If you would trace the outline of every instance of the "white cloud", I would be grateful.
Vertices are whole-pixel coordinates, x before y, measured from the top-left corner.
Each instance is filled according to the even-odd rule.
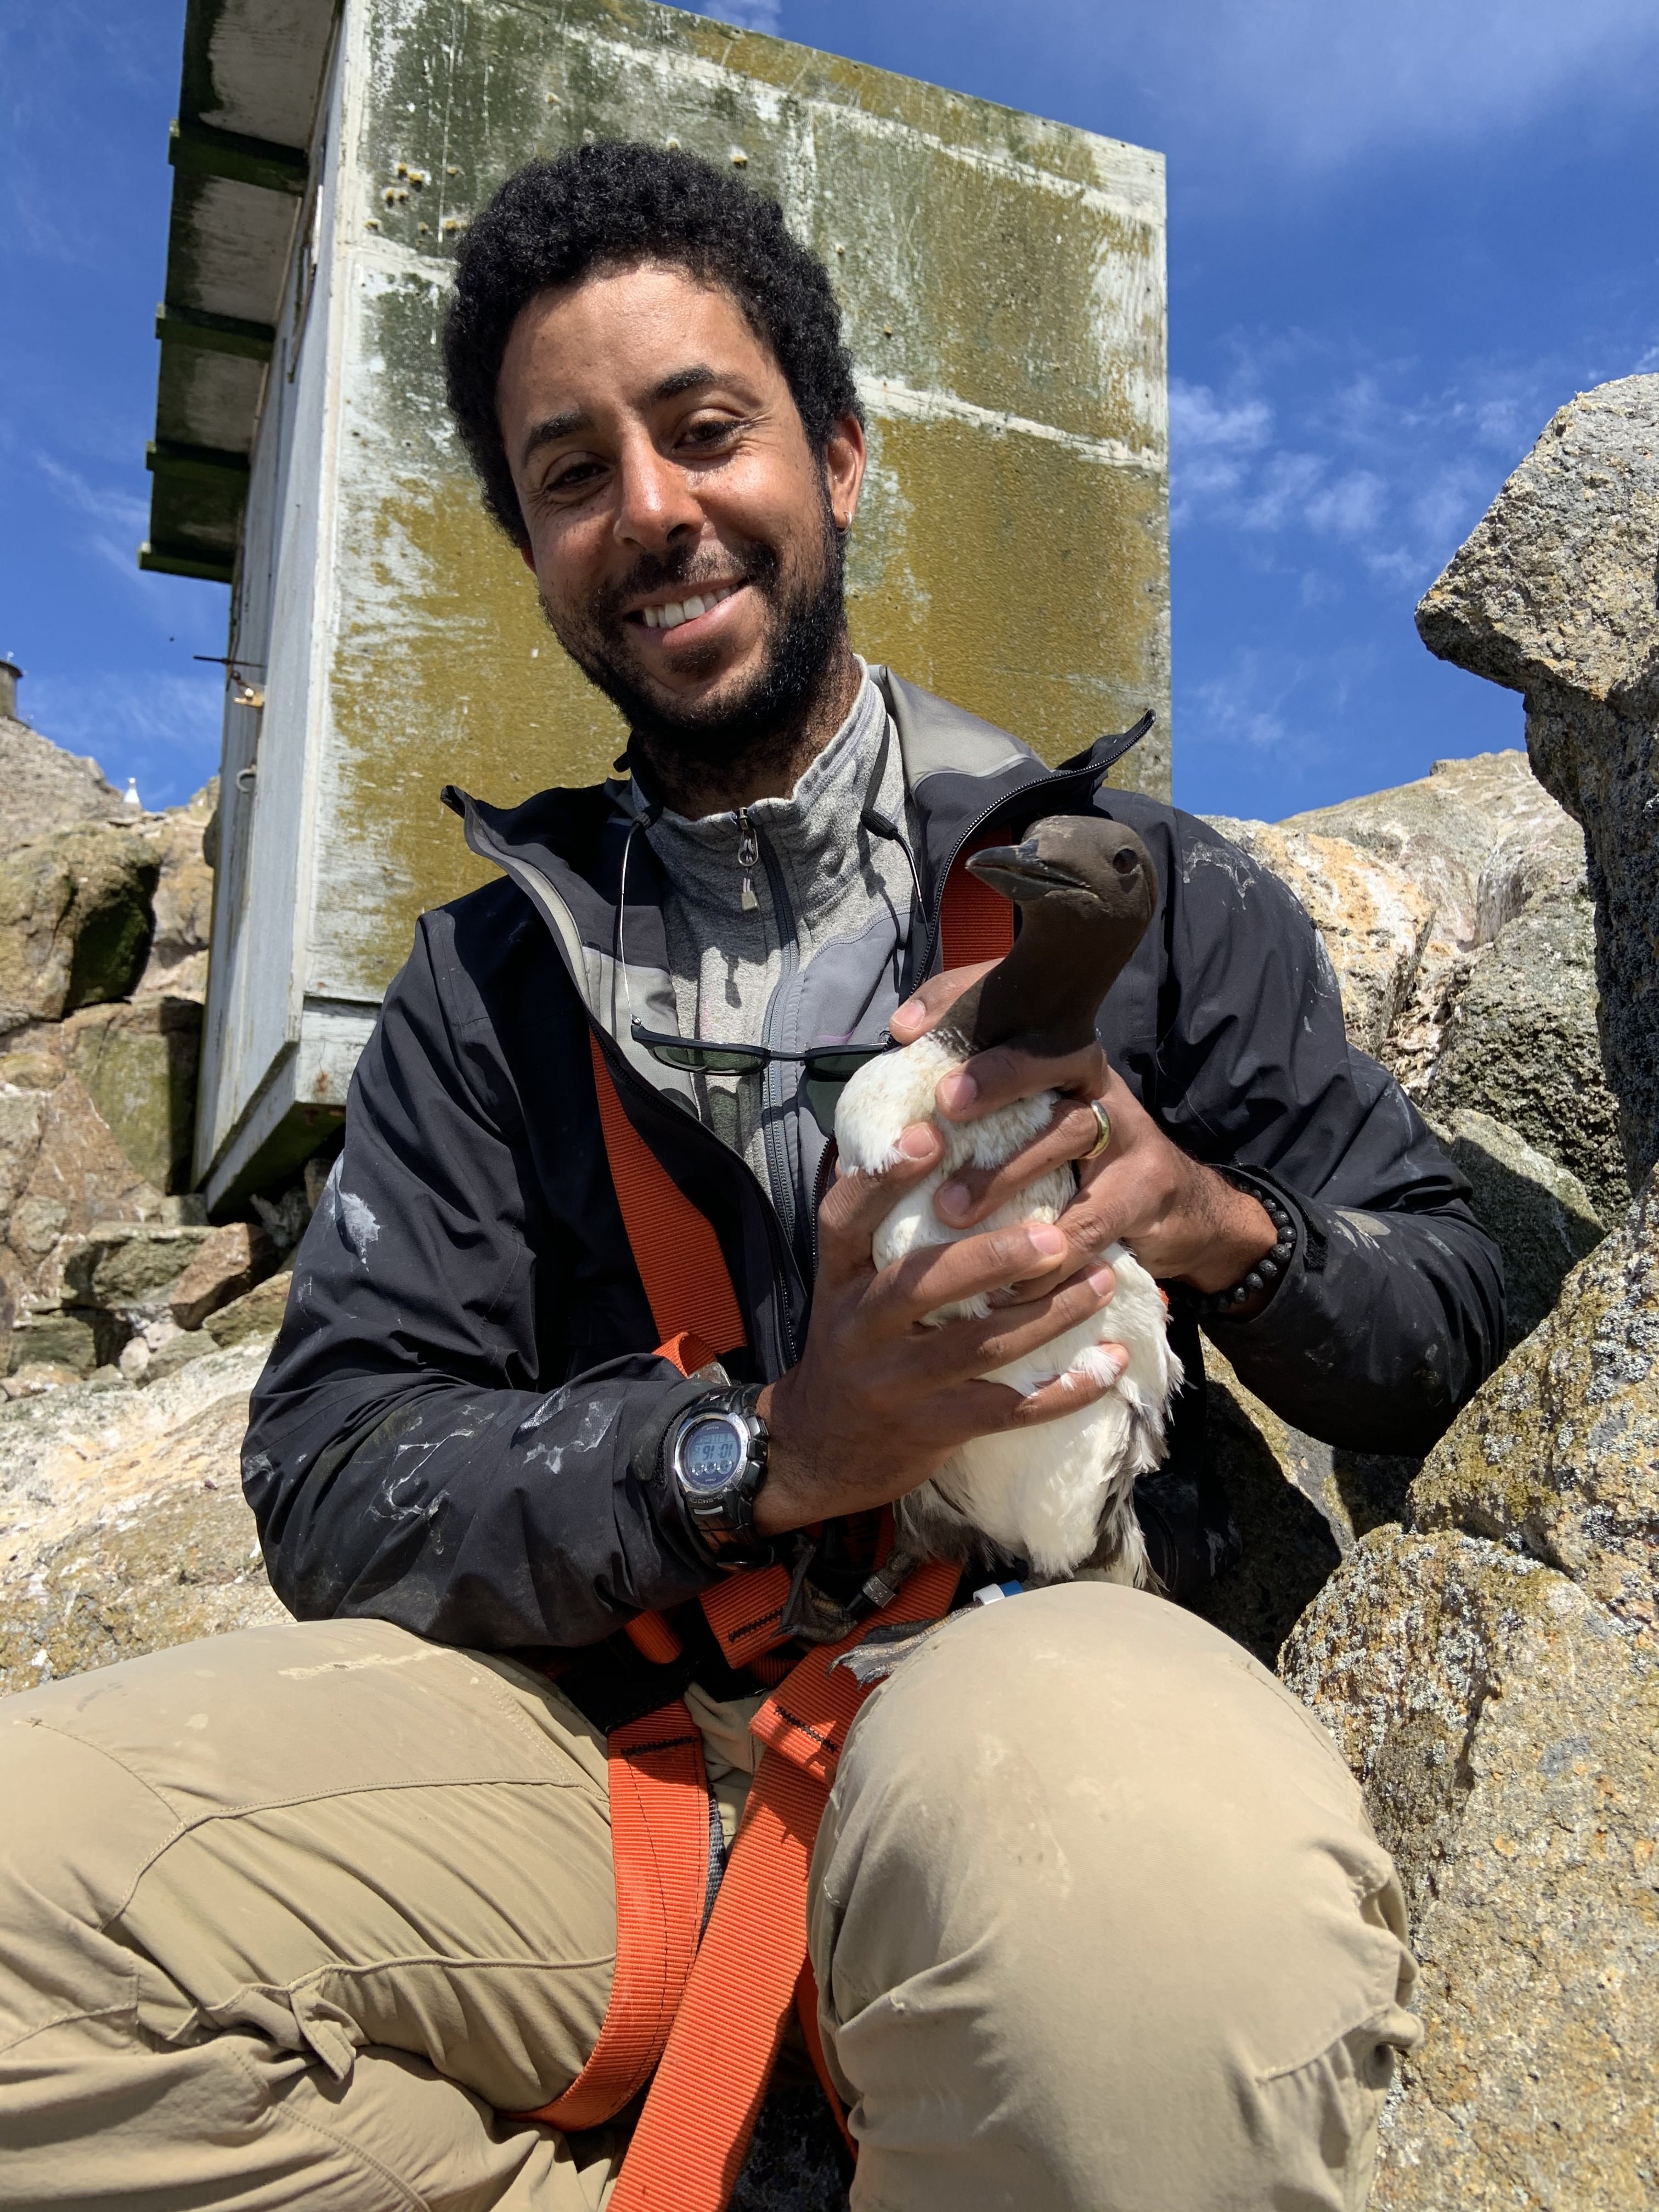
[[[83,544],[125,581],[143,584],[136,559],[137,547],[148,532],[148,501],[118,488],[96,488],[82,474],[44,453],[36,453],[37,465],[52,484],[58,503],[88,525],[82,532]]]
[[[1290,331],[1255,343],[1234,340],[1232,374],[1214,386],[1188,381],[1171,389],[1171,519],[1176,531],[1233,532],[1258,549],[1251,557],[1316,574],[1321,544],[1328,560],[1348,557],[1391,593],[1425,589],[1484,511],[1574,381],[1556,362],[1454,364],[1451,380],[1436,388],[1414,361],[1343,357],[1335,347]]]
[[[1254,452],[1267,442],[1273,428],[1273,410],[1260,396],[1231,401],[1219,399],[1208,386],[1191,385],[1174,377],[1170,386],[1170,437],[1189,450],[1219,449],[1230,452]]]
[[[1659,78],[1659,9],[1644,0],[1386,0],[1386,4],[1340,5],[1334,0],[1136,0],[1104,15],[1085,0],[1073,0],[1073,33],[1097,52],[1108,27],[1113,59],[1130,52],[1186,161],[1213,170],[1227,166],[1242,143],[1276,167],[1334,171],[1382,150],[1395,157],[1408,145],[1466,143],[1527,129],[1540,113],[1591,98],[1602,118],[1645,104]]]
[[[1370,645],[1359,645],[1316,653],[1289,648],[1250,647],[1234,651],[1220,672],[1182,692],[1179,745],[1184,756],[1207,754],[1230,756],[1233,771],[1227,780],[1237,786],[1241,756],[1246,757],[1245,781],[1267,818],[1278,819],[1305,801],[1304,781],[1352,749],[1352,708],[1362,692],[1375,681],[1376,655]]]
[[[1340,538],[1354,539],[1369,538],[1380,528],[1389,501],[1389,489],[1382,477],[1369,469],[1351,470],[1316,492],[1306,503],[1306,520],[1314,531]]]
[[[693,10],[740,27],[778,35],[781,26],[781,0],[708,0],[708,3]]]

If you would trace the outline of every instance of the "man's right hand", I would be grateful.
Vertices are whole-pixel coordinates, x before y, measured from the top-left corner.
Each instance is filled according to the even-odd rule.
[[[1023,1224],[916,1250],[878,1273],[871,1254],[873,1234],[898,1199],[939,1165],[944,1140],[932,1123],[916,1123],[902,1135],[899,1163],[879,1175],[842,1174],[819,1207],[819,1262],[807,1343],[799,1364],[762,1393],[757,1409],[770,1431],[767,1476],[754,1501],[755,1529],[764,1536],[892,1502],[925,1480],[963,1443],[976,1436],[1039,1425],[1091,1403],[1108,1387],[1078,1377],[1057,1380],[1029,1396],[979,1378],[1096,1314],[1110,1300],[1114,1281],[1109,1267],[1064,1277],[1069,1240],[1051,1224]],[[998,1292],[1018,1282],[1027,1294],[1021,1302],[996,1304],[987,1316],[925,1326],[926,1315],[981,1292]]]

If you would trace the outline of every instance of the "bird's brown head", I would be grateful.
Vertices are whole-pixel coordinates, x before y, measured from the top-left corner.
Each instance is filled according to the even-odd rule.
[[[1079,1049],[1094,1033],[1098,1006],[1140,942],[1156,906],[1157,884],[1151,855],[1133,830],[1099,815],[1048,817],[1032,824],[1017,844],[982,848],[966,863],[971,872],[1021,908],[1021,933],[1008,957],[956,1005],[949,1023],[972,1051],[1016,1040],[1055,1053]]]
[[[1156,900],[1156,884],[1150,856],[1138,836],[1125,825],[1097,816],[1048,817],[1032,824],[1018,845],[981,848],[966,864],[971,872],[1018,905],[1025,915],[1040,904],[1057,921],[1068,921],[1079,929],[1133,927],[1137,941],[1151,917]]]

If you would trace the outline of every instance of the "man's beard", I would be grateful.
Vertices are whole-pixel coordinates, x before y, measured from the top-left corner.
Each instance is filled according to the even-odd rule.
[[[729,550],[723,570],[696,552],[642,556],[626,579],[596,599],[574,623],[560,627],[544,598],[542,610],[562,644],[586,677],[617,706],[647,769],[659,763],[673,781],[700,785],[759,769],[792,765],[805,724],[835,665],[845,630],[844,542],[823,500],[818,559],[801,574],[786,578],[775,549],[754,541]],[[690,595],[701,582],[731,581],[733,555],[743,582],[765,601],[768,620],[761,665],[746,687],[704,705],[665,703],[647,689],[620,645],[623,604],[643,594],[678,586]],[[689,656],[683,665],[695,672],[696,659]]]

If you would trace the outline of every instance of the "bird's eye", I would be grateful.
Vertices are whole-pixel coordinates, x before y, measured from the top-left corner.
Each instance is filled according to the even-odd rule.
[[[1128,876],[1138,869],[1138,858],[1130,848],[1121,848],[1113,857],[1112,864],[1115,872],[1121,876]]]

